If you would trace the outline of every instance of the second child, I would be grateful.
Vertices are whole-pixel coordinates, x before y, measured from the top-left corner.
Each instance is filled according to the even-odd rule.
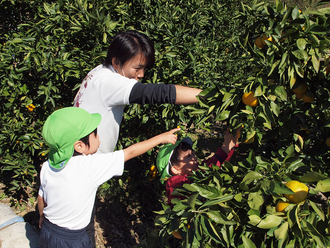
[[[161,182],[166,182],[166,192],[168,200],[168,204],[172,206],[171,200],[177,196],[172,196],[172,192],[176,187],[180,187],[187,183],[191,185],[192,180],[188,179],[189,174],[193,171],[198,169],[199,162],[192,147],[192,140],[188,137],[178,141],[174,144],[165,144],[160,150],[157,157],[156,164],[158,170],[161,176]],[[219,167],[225,161],[229,161],[234,152],[234,148],[238,146],[238,134],[240,131],[240,127],[234,136],[227,130],[225,135],[225,139],[223,144],[212,157],[202,162],[202,166],[204,164],[210,166],[213,164]]]

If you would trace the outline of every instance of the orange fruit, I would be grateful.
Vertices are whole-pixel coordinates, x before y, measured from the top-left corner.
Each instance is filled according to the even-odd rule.
[[[308,194],[309,189],[308,188],[306,185],[298,181],[294,180],[287,182],[286,185],[289,188],[295,193],[293,194],[284,194],[284,195],[289,201],[297,204],[305,200]]]
[[[315,100],[315,97],[313,92],[309,91],[305,92],[302,96],[302,100],[305,102],[311,102]]]
[[[255,40],[255,44],[258,48],[262,48],[266,45],[268,44],[264,41],[267,40],[271,42],[273,42],[273,38],[271,36],[269,37],[266,35],[262,35],[264,36],[260,36]]]
[[[326,144],[329,148],[330,146],[330,138],[329,136],[326,140]]]
[[[263,45],[267,45],[265,41],[266,40],[271,41],[269,42],[273,42],[273,40],[272,36],[269,37],[265,35],[263,36],[262,36],[261,40]]]
[[[244,93],[242,97],[242,100],[245,105],[250,105],[248,106],[256,107],[258,104],[258,100],[255,96],[254,98],[254,92],[247,92],[249,93]]]
[[[293,87],[292,86],[292,91],[297,94],[304,94],[307,90],[307,84],[304,82],[300,82],[302,83],[295,83]]]
[[[255,41],[255,45],[259,48],[263,48],[264,46],[262,38],[262,36],[259,36]]]
[[[276,205],[276,212],[284,212],[285,208],[289,205],[291,204],[289,202],[279,201]]]
[[[303,94],[295,93],[297,94],[295,94],[297,99],[302,99],[303,98]]]
[[[172,234],[175,238],[179,239],[183,239],[182,238],[179,232],[177,231],[173,231]]]

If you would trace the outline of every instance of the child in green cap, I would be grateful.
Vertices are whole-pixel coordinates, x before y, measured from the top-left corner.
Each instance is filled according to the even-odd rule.
[[[160,150],[157,157],[156,164],[157,168],[160,173],[162,183],[166,182],[166,192],[168,199],[168,204],[172,207],[171,200],[176,197],[181,198],[178,196],[172,196],[172,192],[176,187],[180,187],[187,183],[189,184],[193,182],[188,179],[188,175],[193,171],[198,169],[199,162],[192,147],[192,141],[188,136],[178,141],[174,144],[165,144]],[[238,146],[238,134],[241,130],[237,129],[235,137],[230,133],[228,128],[225,135],[225,139],[223,144],[212,157],[202,162],[202,165],[206,163],[209,167],[213,164],[219,167],[225,161],[229,161],[234,152],[234,148]]]
[[[144,141],[133,145],[125,149],[105,154],[95,154],[100,144],[97,128],[101,120],[101,115],[96,113],[92,115],[83,109],[75,107],[68,107],[56,111],[48,117],[43,127],[42,134],[45,141],[50,148],[49,159],[42,166],[40,173],[40,186],[38,194],[38,206],[40,215],[39,226],[41,228],[40,235],[40,247],[45,248],[59,247],[64,248],[68,247],[72,248],[93,247],[94,245],[86,232],[86,227],[90,221],[96,193],[99,186],[114,176],[118,176],[122,175],[125,161],[140,155],[146,152],[150,149],[162,143],[168,143],[175,144],[177,137],[174,133],[180,130],[179,128],[166,132]]]

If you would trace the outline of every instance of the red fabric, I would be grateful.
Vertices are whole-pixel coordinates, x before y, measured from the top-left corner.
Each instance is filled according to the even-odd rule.
[[[179,198],[181,200],[185,198],[182,196],[172,196],[172,192],[176,187],[180,187],[187,183],[190,184],[194,181],[188,179],[188,175],[177,175],[169,178],[166,182],[166,192],[168,200],[168,204],[172,207],[171,200],[175,198]],[[234,152],[234,148],[227,154],[220,148],[218,148],[215,156],[214,154],[210,159],[205,160],[200,164],[202,165],[207,164],[210,168],[212,164],[213,164],[221,168],[221,164],[225,161],[229,161],[232,156]],[[223,161],[221,162],[217,157],[217,156],[221,158]]]

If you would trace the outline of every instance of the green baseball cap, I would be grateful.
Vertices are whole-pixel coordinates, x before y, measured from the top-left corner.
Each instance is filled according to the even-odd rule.
[[[85,110],[80,108],[74,107],[67,107],[58,110],[52,113],[47,119],[43,126],[42,135],[44,139],[47,144],[51,149],[49,155],[49,164],[53,167],[57,169],[62,169],[67,163],[72,156],[74,151],[74,143],[94,131],[101,122],[101,115],[97,113],[91,114]]]
[[[171,177],[170,172],[170,168],[171,164],[170,163],[170,159],[172,155],[175,148],[182,142],[188,143],[192,146],[193,145],[192,140],[188,137],[186,137],[178,141],[173,145],[171,144],[167,144],[162,147],[159,152],[156,159],[156,165],[159,172],[161,176],[160,181],[161,179],[161,183],[164,183],[167,179]]]

